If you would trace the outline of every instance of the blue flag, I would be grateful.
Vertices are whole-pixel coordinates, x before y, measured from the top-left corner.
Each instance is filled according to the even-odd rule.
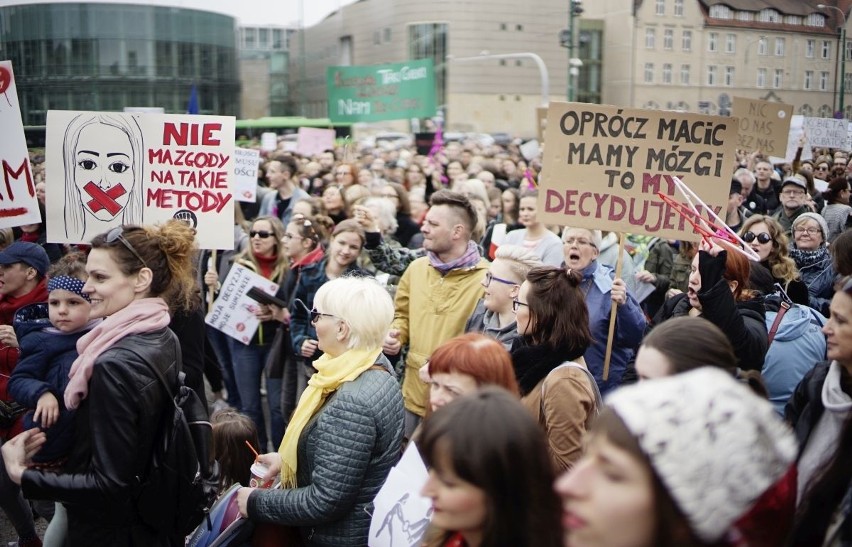
[[[187,114],[199,114],[199,103],[196,85],[194,83],[192,86],[190,95],[187,107]]]

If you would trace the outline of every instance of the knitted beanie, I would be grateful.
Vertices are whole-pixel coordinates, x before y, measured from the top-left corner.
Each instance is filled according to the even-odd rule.
[[[715,542],[726,536],[732,525],[771,487],[785,475],[796,457],[797,449],[793,435],[768,403],[722,370],[714,367],[703,367],[686,373],[645,382],[617,390],[606,401],[637,440],[663,484],[697,536],[706,542]]]
[[[822,215],[812,212],[806,212],[801,214],[793,221],[792,226],[793,231],[800,224],[806,220],[814,220],[819,226],[822,231],[823,243],[825,244],[827,240],[828,230],[827,222]]]

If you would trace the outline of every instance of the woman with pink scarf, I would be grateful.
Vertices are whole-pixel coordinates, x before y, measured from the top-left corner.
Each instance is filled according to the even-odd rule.
[[[184,538],[173,538],[145,522],[145,514],[139,510],[134,498],[151,465],[156,441],[163,420],[172,416],[172,402],[157,378],[158,373],[174,386],[182,366],[179,340],[169,328],[171,310],[188,309],[196,286],[191,259],[195,251],[194,230],[180,221],[170,221],[160,226],[123,226],[95,237],[86,267],[89,278],[82,290],[91,299],[91,318],[105,319],[76,343],[79,356],[72,366],[64,397],[67,408],[76,410],[77,440],[67,461],[58,471],[27,468],[28,461],[45,440],[45,433],[31,430],[3,445],[2,455],[10,478],[21,485],[26,498],[54,500],[65,504],[68,517],[67,545],[106,546],[144,545],[153,547],[170,545]]]

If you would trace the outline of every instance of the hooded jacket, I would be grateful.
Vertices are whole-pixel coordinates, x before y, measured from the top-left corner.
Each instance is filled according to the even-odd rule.
[[[484,303],[484,299],[480,299],[465,326],[465,333],[472,332],[480,332],[499,341],[507,350],[511,349],[513,343],[518,337],[516,321],[513,321],[502,327],[498,325],[497,314],[487,309]]]

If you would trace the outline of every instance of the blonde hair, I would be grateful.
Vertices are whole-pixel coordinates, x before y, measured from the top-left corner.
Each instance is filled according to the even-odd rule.
[[[774,277],[788,283],[799,278],[799,272],[793,259],[789,257],[789,241],[780,223],[775,219],[769,216],[757,214],[746,219],[741,228],[739,233],[740,237],[746,232],[751,230],[751,227],[762,222],[767,226],[768,232],[772,239],[772,247],[767,258],[771,273]]]
[[[350,329],[348,349],[367,349],[380,348],[393,320],[394,314],[394,303],[387,291],[373,278],[350,276],[346,276],[324,283],[315,295],[314,302],[322,308],[323,312],[337,317],[346,322]]]
[[[499,246],[495,254],[495,263],[498,259],[506,262],[510,269],[510,271],[520,279],[519,283],[526,279],[527,275],[532,268],[542,266],[543,262],[535,253],[521,246],[508,244]]]

